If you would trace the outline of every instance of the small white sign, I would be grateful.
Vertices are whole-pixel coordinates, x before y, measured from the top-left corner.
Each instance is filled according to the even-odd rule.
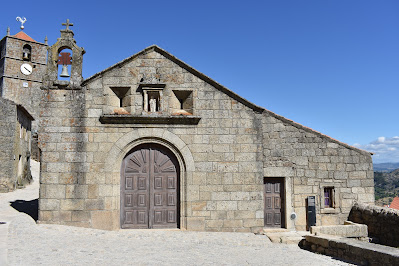
[[[28,88],[29,86],[28,82],[23,82],[23,86],[24,88]]]

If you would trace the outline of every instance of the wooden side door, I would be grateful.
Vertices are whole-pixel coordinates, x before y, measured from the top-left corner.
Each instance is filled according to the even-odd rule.
[[[264,199],[265,203],[264,222],[265,227],[274,227],[279,228],[284,227],[284,219],[285,215],[284,208],[284,182],[283,178],[265,178],[264,183]]]

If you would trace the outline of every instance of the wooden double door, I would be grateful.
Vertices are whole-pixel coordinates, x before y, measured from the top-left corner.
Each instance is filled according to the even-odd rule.
[[[280,228],[285,226],[284,217],[285,219],[284,202],[284,182],[283,178],[264,178],[264,196],[265,204],[264,219],[264,223],[265,227],[273,227]]]
[[[175,157],[169,150],[162,146],[157,144],[148,144],[138,146],[123,160],[121,172],[121,228],[138,228],[142,229],[151,228],[177,228],[179,224],[179,169],[177,161]]]

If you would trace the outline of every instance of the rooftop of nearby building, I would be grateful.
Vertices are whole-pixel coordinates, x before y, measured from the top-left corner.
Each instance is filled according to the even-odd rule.
[[[399,197],[395,197],[389,207],[393,209],[399,210]]]

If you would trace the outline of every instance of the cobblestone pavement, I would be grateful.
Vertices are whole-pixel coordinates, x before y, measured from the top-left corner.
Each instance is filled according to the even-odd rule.
[[[110,231],[55,225],[37,225],[31,217],[25,214],[16,213],[4,207],[0,209],[0,221],[3,213],[15,213],[14,217],[8,225],[7,250],[8,265],[154,265],[158,264],[163,265],[266,265],[348,265],[348,264],[330,257],[315,254],[301,249],[296,245],[272,244],[266,236],[246,233],[225,233],[195,232],[175,230],[130,230]],[[12,209],[6,200],[13,197],[0,197],[0,206],[7,206]],[[20,200],[24,200],[23,190],[6,194],[19,193]]]

